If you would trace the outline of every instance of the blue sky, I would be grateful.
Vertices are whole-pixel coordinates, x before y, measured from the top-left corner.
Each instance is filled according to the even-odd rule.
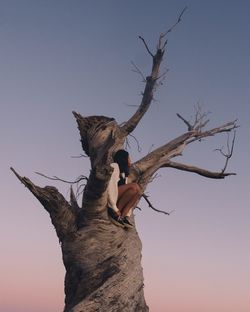
[[[167,51],[162,69],[169,69],[164,85],[157,90],[156,99],[134,134],[141,143],[141,154],[132,138],[130,153],[134,161],[140,158],[153,146],[159,146],[187,130],[176,116],[177,111],[187,117],[193,115],[194,107],[198,101],[206,111],[210,111],[211,127],[236,118],[241,126],[237,132],[235,151],[227,170],[237,172],[237,176],[220,181],[214,181],[191,174],[169,170],[162,170],[159,177],[147,189],[156,208],[175,211],[170,217],[159,215],[150,210],[144,202],[140,204],[142,211],[136,211],[136,223],[143,245],[143,259],[146,299],[153,312],[248,312],[250,308],[249,295],[250,263],[249,238],[250,234],[249,189],[249,132],[250,68],[249,64],[250,46],[249,1],[181,1],[33,1],[1,0],[0,5],[0,90],[1,194],[2,198],[0,227],[1,231],[1,293],[0,310],[7,312],[49,312],[63,310],[63,285],[64,271],[58,242],[48,216],[41,206],[10,172],[9,167],[13,166],[20,174],[30,177],[32,181],[42,186],[51,183],[33,173],[37,171],[71,180],[89,171],[88,160],[71,158],[81,153],[78,131],[71,112],[75,110],[84,115],[105,115],[114,117],[120,122],[127,120],[140,102],[140,93],[143,88],[140,77],[131,71],[131,60],[147,75],[151,67],[150,58],[137,36],[142,34],[152,51],[155,47],[159,34],[173,24],[183,8],[187,5],[188,9],[181,24],[170,34]],[[220,170],[223,166],[223,159],[214,149],[225,145],[226,137],[222,135],[188,147],[181,160],[187,163],[201,166],[213,170]],[[55,183],[64,195],[68,198],[68,186]]]

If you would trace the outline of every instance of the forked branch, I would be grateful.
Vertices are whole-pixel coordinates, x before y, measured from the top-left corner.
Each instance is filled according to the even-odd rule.
[[[183,116],[178,113],[177,112],[177,117],[181,119],[187,126],[188,127],[188,131],[196,130],[197,132],[201,132],[204,127],[209,123],[209,119],[207,117],[209,113],[210,112],[202,112],[202,110],[199,104],[195,108],[195,114],[193,118],[192,117],[193,121],[189,121],[183,117]]]
[[[229,135],[228,133],[227,142],[227,151],[228,149],[227,153],[223,152],[223,151],[222,147],[221,149],[215,149],[218,151],[226,158],[225,164],[221,172],[222,173],[224,173],[228,165],[229,159],[232,157],[234,148],[236,133],[236,131],[234,131],[232,142],[230,145],[230,140]]]
[[[150,75],[146,78],[146,82],[141,102],[139,108],[131,118],[120,127],[126,136],[133,131],[136,127],[144,115],[147,111],[151,104],[153,99],[153,95],[155,91],[157,86],[157,82],[160,78],[160,66],[164,55],[167,42],[166,38],[168,33],[172,31],[181,21],[183,15],[187,8],[186,6],[179,16],[176,23],[169,29],[165,32],[160,35],[159,40],[155,54],[152,53],[148,46],[148,45],[143,37],[139,35],[139,38],[143,43],[148,53],[152,58],[153,62],[152,63],[152,69]],[[136,71],[141,74],[141,72],[137,69]],[[165,78],[165,72],[163,76]]]
[[[37,186],[33,183],[26,177],[21,177],[11,166],[11,170],[16,176],[31,192],[40,202],[50,215],[52,223],[55,227],[58,237],[61,240],[67,235],[75,231],[76,229],[76,220],[78,211],[77,211],[76,207],[71,206],[65,199],[61,193],[54,187],[50,186],[47,186],[43,188]]]
[[[189,128],[193,129],[172,140],[166,144],[154,150],[150,153],[138,161],[133,165],[132,180],[134,181],[138,181],[144,186],[149,182],[151,177],[161,168],[167,167],[171,167],[180,170],[192,172],[196,173],[205,177],[217,179],[221,179],[227,176],[231,175],[235,175],[235,173],[226,173],[227,164],[232,155],[235,138],[234,135],[233,144],[229,150],[229,142],[228,145],[229,152],[226,154],[220,150],[226,158],[226,163],[224,167],[221,172],[215,172],[204,169],[198,167],[187,165],[180,163],[174,162],[171,160],[177,156],[181,156],[186,146],[191,143],[206,137],[213,136],[219,133],[227,132],[227,133],[237,128],[236,120],[211,129],[210,130],[202,131],[202,127],[203,123],[198,122],[201,126],[197,127],[193,127],[189,122],[184,119]],[[198,124],[196,119],[195,124]]]
[[[187,144],[193,143],[195,141],[200,140],[207,137],[213,136],[220,133],[227,133],[232,131],[233,130],[238,128],[239,127],[237,124],[237,120],[236,120],[229,122],[217,127],[204,131],[203,132],[199,129],[196,131],[195,132],[194,136],[187,141]]]

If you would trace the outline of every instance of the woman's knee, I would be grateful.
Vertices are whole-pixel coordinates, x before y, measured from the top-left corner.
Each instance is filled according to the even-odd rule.
[[[131,187],[134,193],[137,194],[141,192],[141,190],[140,186],[136,183],[131,183]]]

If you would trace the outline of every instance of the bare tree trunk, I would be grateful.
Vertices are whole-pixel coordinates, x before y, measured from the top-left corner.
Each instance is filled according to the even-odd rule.
[[[71,203],[68,203],[55,187],[49,187],[41,188],[33,184],[28,178],[22,177],[12,168],[11,169],[20,181],[27,187],[42,204],[49,213],[61,245],[64,265],[66,270],[65,283],[65,305],[64,312],[125,311],[131,312],[142,311],[148,311],[144,296],[144,289],[143,274],[141,264],[141,242],[135,227],[129,230],[115,226],[108,218],[107,213],[106,204],[103,208],[103,212],[95,215],[89,215],[85,209],[78,207],[73,193],[71,189]],[[93,206],[88,205],[88,209],[99,211],[101,205]],[[135,222],[133,216],[131,221]],[[98,198],[97,202],[100,203]]]
[[[87,223],[77,232],[62,241],[62,245],[63,259],[66,270],[65,285],[65,312],[118,311],[149,311],[145,302],[143,290],[143,277],[141,263],[141,242],[135,229],[129,230],[125,230],[112,224],[107,220],[99,220],[97,219]]]

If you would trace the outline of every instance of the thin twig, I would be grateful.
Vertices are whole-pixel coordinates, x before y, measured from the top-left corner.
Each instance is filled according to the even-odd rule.
[[[184,13],[187,9],[188,8],[186,5],[180,14],[178,18],[178,19],[174,25],[173,25],[164,33],[161,35],[164,37],[174,29],[181,21],[182,17]]]
[[[188,129],[188,131],[189,131],[193,130],[193,126],[183,117],[178,113],[176,114],[178,118],[179,118],[187,125]]]
[[[137,149],[139,153],[140,152],[142,151],[142,147],[141,149],[139,141],[134,135],[130,134],[128,135],[131,136],[135,141],[137,145]]]
[[[175,210],[173,210],[169,212],[164,211],[156,209],[149,200],[147,195],[143,194],[142,195],[142,196],[146,201],[151,209],[155,210],[154,211],[168,215],[169,215]]]
[[[219,127],[204,131],[204,132],[199,131],[199,133],[197,130],[197,134],[192,138],[185,143],[188,144],[189,144],[194,142],[198,140],[200,141],[203,137],[204,138],[216,135],[216,134],[226,132],[230,132],[233,130],[238,128],[239,127],[236,122],[237,122],[237,119],[233,121],[220,126]]]
[[[227,141],[227,149],[228,149],[227,153],[225,153],[223,152],[223,148],[217,149],[215,149],[215,151],[219,151],[226,159],[225,164],[222,170],[221,169],[221,173],[224,173],[228,165],[229,160],[232,156],[234,148],[236,133],[236,131],[234,131],[232,142],[230,147],[230,139],[229,134],[228,132]]]
[[[163,50],[166,46],[168,41],[167,38],[163,44],[162,45],[162,41],[167,35],[169,33],[181,22],[182,18],[182,17],[184,13],[187,9],[188,8],[186,5],[180,14],[178,18],[178,19],[174,25],[170,27],[167,31],[161,34],[159,40],[157,48]]]
[[[89,179],[85,176],[81,176],[77,179],[74,181],[69,181],[59,178],[56,176],[50,177],[38,172],[34,172],[37,174],[41,176],[51,180],[60,181],[66,183],[73,184],[78,183],[83,180],[87,180]]]
[[[146,82],[146,79],[142,72],[138,67],[132,60],[131,62],[132,66],[136,69],[132,69],[132,71],[138,74],[142,77],[142,82]]]
[[[139,36],[139,39],[142,40],[143,43],[148,53],[154,58],[154,55],[153,54],[148,47],[148,46],[143,37],[141,36]]]
[[[77,183],[76,196],[77,200],[82,193],[83,193],[84,189],[84,186],[87,184],[80,184],[79,187]],[[82,187],[82,191],[81,189]]]

